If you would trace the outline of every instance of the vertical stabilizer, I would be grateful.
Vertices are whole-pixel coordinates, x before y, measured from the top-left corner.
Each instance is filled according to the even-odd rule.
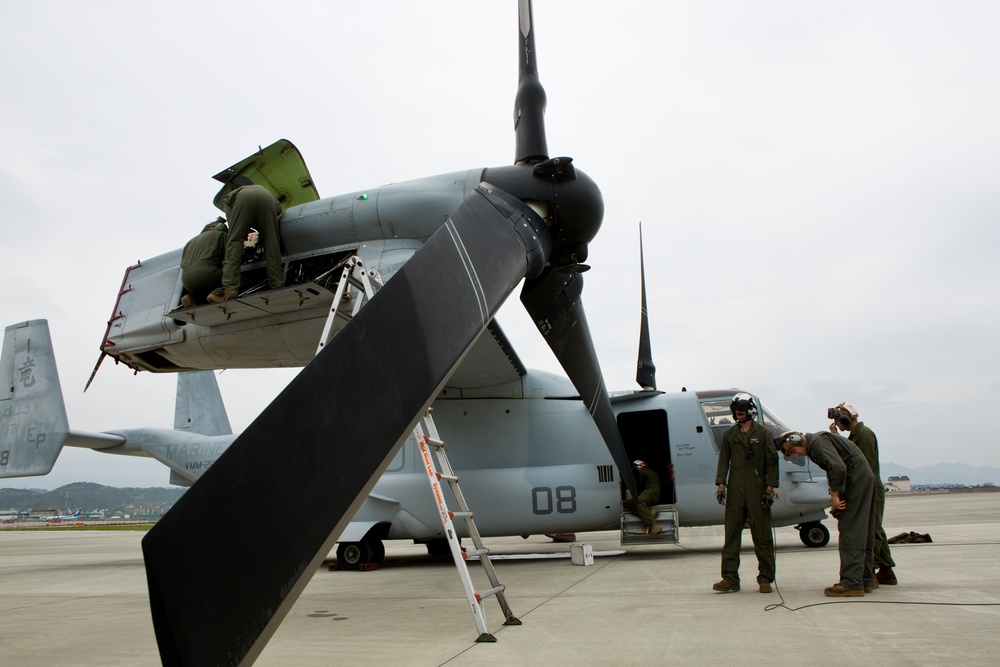
[[[174,423],[174,429],[209,436],[233,434],[214,372],[210,370],[178,373]]]
[[[0,356],[0,477],[11,477],[44,475],[50,472],[69,434],[68,422],[47,321],[33,320],[9,326],[5,330],[2,352]]]

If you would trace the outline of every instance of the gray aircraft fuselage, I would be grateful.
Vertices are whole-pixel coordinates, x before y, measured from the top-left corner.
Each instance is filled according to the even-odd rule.
[[[522,398],[439,399],[433,404],[433,415],[470,507],[476,512],[476,526],[483,536],[568,533],[614,529],[620,527],[622,489],[618,473],[598,432],[568,379],[540,371],[528,371],[521,380]],[[661,504],[676,506],[681,526],[720,525],[725,511],[716,501],[714,484],[721,433],[732,424],[726,415],[733,390],[714,392],[639,392],[615,396],[614,406],[630,457],[642,458],[661,475]],[[443,538],[443,530],[414,438],[406,441],[341,536],[340,543],[372,539],[412,539],[422,541]],[[130,429],[108,432],[121,437],[125,443],[104,452],[150,456],[171,467],[173,482],[195,482],[236,436],[205,436],[162,429]],[[813,474],[806,459],[779,460],[780,483],[772,514],[774,526],[819,522],[829,501],[825,476]],[[766,407],[759,418],[774,430],[788,430]],[[450,507],[456,505],[446,488]],[[461,521],[455,527],[464,535]]]

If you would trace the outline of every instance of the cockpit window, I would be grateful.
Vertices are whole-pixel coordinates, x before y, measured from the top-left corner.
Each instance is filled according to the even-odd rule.
[[[732,398],[724,398],[722,399],[710,399],[701,401],[701,405],[715,442],[716,452],[720,451],[723,434],[734,423],[729,406]]]
[[[717,452],[720,450],[724,431],[734,424],[730,408],[731,397],[701,400],[701,405],[715,442]],[[757,404],[761,406],[758,420],[771,431],[773,437],[777,437],[782,433],[791,430],[780,418],[756,397]],[[799,465],[804,465],[804,459],[794,459],[788,459]]]
[[[761,411],[763,419],[763,423],[772,433],[773,437],[778,437],[783,433],[792,430],[772,411],[765,405],[761,404]]]
[[[761,404],[761,412],[764,425],[769,429],[775,438],[788,431],[792,430],[772,411],[765,405]],[[807,457],[788,457],[788,462],[803,467],[807,465]]]

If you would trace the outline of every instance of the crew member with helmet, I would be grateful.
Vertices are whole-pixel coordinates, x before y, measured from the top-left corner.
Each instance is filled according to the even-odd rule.
[[[749,393],[741,392],[735,395],[730,404],[730,410],[736,423],[724,432],[720,449],[716,476],[717,500],[725,506],[725,539],[721,560],[722,580],[713,585],[713,590],[723,592],[740,591],[739,567],[742,532],[748,520],[758,564],[757,580],[760,593],[770,593],[775,576],[775,560],[770,511],[775,489],[779,485],[777,454],[771,443],[773,437],[770,431],[756,420],[758,409],[754,398]]]
[[[891,555],[886,534],[883,527],[885,500],[885,492],[880,472],[878,442],[875,433],[859,419],[858,411],[851,404],[841,403],[835,408],[828,409],[828,417],[834,420],[829,428],[830,432],[849,431],[848,439],[859,448],[867,460],[875,477],[875,520],[874,567],[878,570],[873,579],[872,587],[876,587],[880,584],[897,585],[897,580],[893,570],[895,563]]]
[[[642,460],[634,460],[633,465],[639,494],[637,498],[632,499],[630,492],[626,490],[626,499],[623,504],[623,509],[638,516],[643,523],[647,534],[656,534],[661,532],[661,527],[655,520],[658,511],[651,507],[659,502],[661,489],[659,475]]]
[[[840,580],[832,586],[825,588],[824,594],[829,597],[862,597],[873,590],[871,577],[873,568],[875,478],[865,456],[855,444],[842,436],[826,432],[807,434],[787,432],[774,440],[775,447],[787,457],[807,456],[826,472],[831,500],[831,514],[838,520],[840,568]]]

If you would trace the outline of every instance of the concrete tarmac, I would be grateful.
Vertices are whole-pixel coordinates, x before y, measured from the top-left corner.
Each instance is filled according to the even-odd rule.
[[[710,588],[719,578],[722,527],[682,528],[680,546],[620,547],[617,532],[579,534],[578,541],[591,544],[596,556],[592,567],[571,564],[568,544],[555,544],[543,537],[486,539],[509,603],[524,625],[504,627],[499,605],[488,598],[485,617],[497,643],[475,643],[478,634],[452,561],[430,558],[423,547],[400,541],[386,542],[386,561],[379,570],[362,572],[319,570],[258,659],[257,665],[397,664],[416,665],[625,665],[672,662],[690,665],[838,665],[996,665],[1000,651],[1000,493],[896,495],[888,499],[884,526],[888,535],[911,531],[930,534],[934,543],[892,546],[899,586],[882,586],[862,599],[826,599],[822,590],[839,578],[835,520],[826,519],[833,537],[827,548],[806,549],[793,528],[777,528],[777,592],[765,595],[756,591],[756,565],[748,530],[744,532],[741,574],[745,588],[739,593],[715,594]],[[158,665],[138,532],[66,532],[0,531],[0,665]],[[481,566],[469,566],[476,582],[484,582]]]

